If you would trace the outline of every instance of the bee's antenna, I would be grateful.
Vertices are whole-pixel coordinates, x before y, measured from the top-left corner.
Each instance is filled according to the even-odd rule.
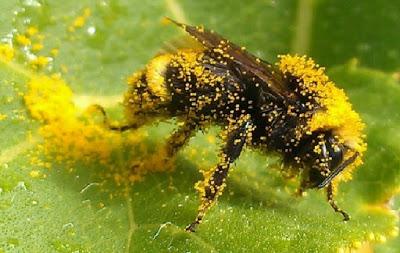
[[[324,187],[334,179],[339,173],[356,159],[359,154],[357,151],[355,154],[341,164],[329,175],[328,176],[324,181],[317,186],[318,188],[322,188]]]
[[[186,28],[185,24],[179,22],[169,17],[164,17],[164,19],[168,22],[172,23],[184,29]]]
[[[122,132],[130,129],[137,128],[138,126],[134,124],[124,125],[114,125],[110,124],[108,117],[104,108],[101,106],[97,104],[95,104],[91,106],[99,111],[100,111],[103,116],[103,123],[105,127],[111,130],[118,131]]]

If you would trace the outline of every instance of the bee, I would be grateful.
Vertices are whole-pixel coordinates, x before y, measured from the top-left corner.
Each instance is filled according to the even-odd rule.
[[[194,39],[200,46],[178,49],[174,52],[163,53],[156,56],[141,70],[134,73],[128,80],[129,88],[125,95],[123,104],[126,111],[127,125],[109,126],[113,130],[123,131],[140,127],[149,122],[162,118],[175,118],[183,124],[167,139],[166,157],[173,157],[188,141],[195,132],[212,124],[221,126],[223,145],[220,151],[218,163],[195,188],[199,190],[201,201],[196,218],[186,227],[187,231],[194,232],[216,200],[222,194],[231,164],[239,157],[245,145],[267,154],[273,152],[280,154],[287,169],[295,171],[301,177],[299,193],[311,188],[326,189],[327,199],[333,210],[341,214],[346,222],[351,217],[343,210],[339,208],[334,200],[337,183],[351,178],[353,170],[362,164],[362,156],[366,149],[365,137],[363,133],[364,125],[359,116],[352,108],[343,90],[336,87],[334,83],[325,75],[324,70],[311,59],[304,56],[281,55],[276,65],[269,63],[255,56],[216,33],[201,26],[191,26],[170,20]]]

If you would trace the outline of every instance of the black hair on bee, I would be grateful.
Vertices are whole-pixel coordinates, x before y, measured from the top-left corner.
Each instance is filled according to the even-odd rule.
[[[174,117],[183,124],[169,137],[165,150],[166,157],[172,157],[183,146],[196,131],[212,124],[222,126],[222,138],[224,143],[219,156],[219,162],[197,187],[200,193],[201,202],[196,219],[185,230],[194,231],[206,213],[222,193],[231,163],[237,159],[245,145],[267,152],[272,151],[280,153],[287,164],[301,172],[300,192],[309,188],[326,188],[328,201],[335,211],[341,213],[346,221],[350,216],[338,207],[333,199],[337,182],[351,178],[352,171],[362,163],[362,156],[366,149],[363,132],[364,125],[359,116],[352,108],[345,93],[324,75],[324,69],[315,64],[313,60],[304,56],[280,55],[277,64],[271,64],[258,58],[214,32],[203,28],[186,25],[171,20],[199,43],[199,47],[182,49],[156,56],[141,70],[134,73],[128,80],[129,89],[125,95],[124,105],[128,124],[124,126],[110,126],[111,129],[123,131],[137,128],[153,120]]]

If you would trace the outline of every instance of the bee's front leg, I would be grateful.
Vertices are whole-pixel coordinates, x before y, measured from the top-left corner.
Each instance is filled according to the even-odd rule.
[[[139,128],[141,126],[137,124],[136,124],[114,125],[110,124],[108,117],[104,108],[101,106],[97,104],[95,104],[90,106],[94,107],[93,108],[101,112],[103,116],[103,123],[105,127],[106,127],[110,130],[123,132],[127,130]]]
[[[194,133],[198,125],[194,120],[192,120],[188,119],[188,120],[184,122],[182,126],[172,133],[172,135],[167,139],[166,148],[165,146],[166,151],[166,155],[169,157],[174,157],[179,150],[181,148],[188,142],[190,138]]]
[[[343,221],[348,221],[350,220],[350,216],[343,210],[337,206],[335,200],[332,198],[334,198],[334,194],[333,187],[332,183],[329,183],[326,189],[327,195],[327,199],[329,203],[334,210],[336,212],[340,213],[343,217]]]
[[[187,144],[190,138],[194,133],[197,127],[197,125],[194,121],[188,120],[175,131],[168,138],[165,145],[157,151],[157,153],[151,156],[146,159],[146,164],[150,167],[159,166],[161,160],[164,168],[172,169],[176,156],[177,152],[186,144]]]
[[[216,167],[211,173],[210,176],[206,176],[203,182],[201,182],[197,187],[201,195],[201,203],[195,221],[186,227],[186,231],[194,232],[198,224],[200,224],[206,212],[210,209],[217,199],[218,196],[222,194],[223,189],[225,185],[225,181],[229,170],[230,164],[238,158],[244,145],[251,137],[251,130],[252,132],[251,122],[248,117],[242,117],[244,118],[227,127],[226,132],[226,142],[225,146],[222,150],[222,154],[220,156],[220,161]]]

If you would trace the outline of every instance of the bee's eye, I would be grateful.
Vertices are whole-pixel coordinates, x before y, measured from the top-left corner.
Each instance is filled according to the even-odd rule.
[[[337,167],[341,162],[342,164],[343,158],[343,153],[341,149],[340,148],[338,152],[334,152],[330,153],[331,161],[330,166],[332,169]]]
[[[326,147],[328,151],[329,155],[330,162],[329,165],[330,169],[333,170],[342,163],[343,159],[343,146],[339,144],[337,144],[335,140],[332,137],[327,144]]]
[[[310,187],[315,187],[321,183],[325,178],[326,177],[322,175],[320,170],[316,167],[312,167],[310,171],[309,172],[309,182],[311,183]]]
[[[311,160],[311,164],[309,172],[309,179],[310,187],[315,187],[322,183],[330,174],[333,171],[343,162],[343,154],[344,150],[343,146],[339,143],[330,135],[324,135],[320,140],[317,145],[314,149],[319,151]]]

